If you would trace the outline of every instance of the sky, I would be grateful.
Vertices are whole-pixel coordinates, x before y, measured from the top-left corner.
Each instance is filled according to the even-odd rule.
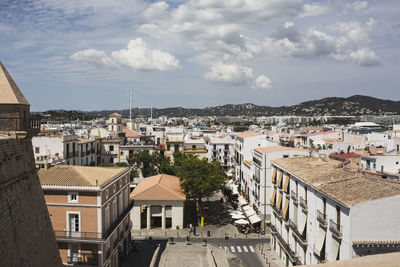
[[[291,105],[305,101],[334,96],[343,97],[359,94],[400,101],[400,0],[370,0],[366,1],[324,0],[316,1],[294,0],[185,0],[157,1],[131,0],[1,0],[0,5],[0,59],[31,104],[31,111],[41,111],[53,109],[98,110],[109,109],[129,108],[129,91],[133,88],[133,107],[185,107],[200,108],[225,104],[251,103],[270,106]]]

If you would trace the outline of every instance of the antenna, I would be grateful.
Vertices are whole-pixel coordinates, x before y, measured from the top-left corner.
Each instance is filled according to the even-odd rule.
[[[130,115],[129,119],[130,117],[130,122],[132,122],[132,109],[133,93],[133,89],[130,89],[130,93],[129,106]]]

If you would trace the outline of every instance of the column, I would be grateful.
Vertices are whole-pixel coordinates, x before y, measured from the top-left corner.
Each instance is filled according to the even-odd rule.
[[[151,207],[149,204],[147,207],[147,229],[150,229],[151,227]]]
[[[162,205],[162,216],[161,221],[162,229],[165,229],[166,227],[166,216],[165,209],[165,205]]]

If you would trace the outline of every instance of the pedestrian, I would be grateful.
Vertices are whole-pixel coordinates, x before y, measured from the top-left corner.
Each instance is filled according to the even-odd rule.
[[[189,229],[190,231],[189,232],[191,233],[193,228],[192,224],[189,225]]]

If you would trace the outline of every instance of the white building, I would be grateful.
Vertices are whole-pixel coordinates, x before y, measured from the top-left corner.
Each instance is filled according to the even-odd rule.
[[[271,161],[276,159],[285,158],[302,155],[304,156],[309,155],[309,151],[304,149],[295,148],[279,146],[271,146],[267,147],[254,148],[252,166],[253,164],[252,172],[250,176],[251,182],[249,190],[249,204],[261,214],[266,223],[270,223],[272,210],[270,203],[270,200],[272,196],[274,185],[272,182],[272,175],[274,169],[271,164]]]
[[[209,162],[214,161],[219,161],[226,171],[229,171],[233,166],[233,162],[232,158],[234,154],[233,145],[234,145],[234,141],[232,138],[228,137],[210,137],[212,138],[207,138],[205,142],[206,144],[207,153],[206,157]]]
[[[400,234],[400,213],[396,212],[400,198],[400,183],[349,169],[338,168],[339,162],[317,158],[301,157],[293,157],[284,159],[272,160],[272,166],[277,170],[273,174],[274,191],[270,200],[273,212],[271,218],[271,244],[277,255],[287,266],[306,264],[314,264],[352,258],[365,255],[399,251],[400,242],[399,238]]]

